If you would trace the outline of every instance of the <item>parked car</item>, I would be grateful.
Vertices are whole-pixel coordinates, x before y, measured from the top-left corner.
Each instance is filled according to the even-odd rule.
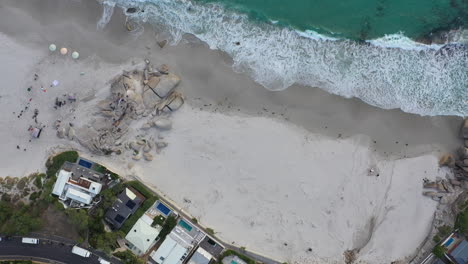
[[[30,238],[24,237],[22,239],[22,243],[29,244],[39,244],[39,239],[34,238]]]
[[[74,246],[72,250],[72,254],[73,253],[80,256],[85,257],[90,257],[91,253],[91,252],[87,250],[77,246]]]

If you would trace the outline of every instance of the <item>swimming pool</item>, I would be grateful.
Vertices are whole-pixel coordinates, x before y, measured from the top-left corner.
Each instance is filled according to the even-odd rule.
[[[90,169],[92,167],[92,163],[88,161],[81,159],[78,161],[78,164],[86,168]]]
[[[179,221],[179,225],[185,229],[189,232],[192,230],[192,226],[191,226],[182,219],[182,220]]]
[[[171,213],[171,209],[170,209],[164,204],[160,202],[159,202],[157,206],[156,207],[160,212],[166,216],[167,216]]]
[[[446,247],[448,247],[454,240],[455,239],[451,238],[443,245]]]

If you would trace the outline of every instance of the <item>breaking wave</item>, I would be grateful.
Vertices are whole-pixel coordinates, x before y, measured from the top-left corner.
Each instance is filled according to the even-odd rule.
[[[422,115],[449,115],[468,116],[468,48],[463,45],[427,45],[415,42],[401,34],[391,35],[361,43],[355,41],[331,38],[311,31],[302,32],[274,23],[264,23],[252,21],[245,15],[229,11],[217,4],[200,4],[185,0],[109,0],[108,3],[114,3],[125,9],[133,6],[137,11],[127,14],[131,19],[164,27],[171,35],[173,44],[177,43],[186,32],[192,34],[208,44],[210,48],[222,50],[232,57],[234,70],[247,73],[258,82],[270,90],[283,90],[296,83],[305,86],[318,87],[331,93],[349,98],[356,97],[371,105],[386,109],[399,108],[406,112]],[[104,16],[112,12],[102,12]],[[104,17],[100,20],[106,21]]]

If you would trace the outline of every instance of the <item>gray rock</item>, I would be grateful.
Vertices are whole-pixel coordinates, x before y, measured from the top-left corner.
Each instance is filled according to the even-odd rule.
[[[467,158],[468,158],[468,147],[461,147],[458,152],[459,152],[460,157],[464,159]]]
[[[172,128],[172,121],[166,118],[159,118],[154,121],[154,125],[158,128],[167,130]]]
[[[143,155],[145,160],[150,161],[154,160],[153,159],[153,155],[149,153],[144,153]]]
[[[143,151],[146,153],[150,152],[151,150],[151,146],[148,144],[147,144],[143,147]]]
[[[143,101],[145,106],[150,109],[154,109],[161,100],[161,98],[157,95],[150,89],[147,89],[143,94]]]
[[[58,129],[57,132],[57,137],[62,138],[66,137],[65,136],[65,128],[62,127]]]
[[[464,159],[462,163],[463,163],[463,166],[468,167],[468,159]]]
[[[461,182],[457,180],[453,179],[451,179],[449,180],[452,185],[455,186],[461,186]]]
[[[139,152],[141,148],[141,145],[140,145],[135,142],[131,142],[129,145],[130,149],[134,150],[135,151]]]
[[[155,89],[160,82],[160,78],[156,76],[151,76],[148,80],[147,86],[148,85],[151,89]]]
[[[464,145],[467,149],[468,147],[468,139],[466,140],[464,140]]]
[[[180,82],[181,79],[177,75],[170,73],[162,76],[161,75],[159,84],[153,89],[156,94],[160,97],[163,98],[170,94]]]
[[[132,156],[132,159],[136,161],[140,160],[141,159],[141,155],[139,154],[137,155]]]
[[[165,40],[161,40],[163,41],[158,41],[157,43],[160,48],[164,48],[164,47],[167,43],[169,41]]]
[[[168,146],[168,143],[167,142],[159,141],[160,142],[156,142],[156,146],[159,150],[160,149],[164,148]]]
[[[460,133],[461,137],[465,139],[468,139],[468,118],[464,120],[461,128]]]
[[[177,96],[166,105],[167,107],[163,109],[165,110],[167,109],[171,111],[175,111],[179,109],[184,103],[183,97]]]
[[[67,134],[68,139],[73,140],[75,137],[75,129],[72,127],[70,127]]]

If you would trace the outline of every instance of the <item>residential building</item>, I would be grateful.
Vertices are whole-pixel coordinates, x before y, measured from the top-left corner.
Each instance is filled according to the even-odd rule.
[[[113,204],[107,211],[104,219],[110,224],[113,229],[119,229],[128,218],[137,211],[137,210],[141,205],[145,199],[143,195],[131,187],[127,187],[118,195],[117,200]]]
[[[452,261],[453,262],[457,264],[464,264],[468,263],[468,242],[465,240],[463,240],[452,250],[449,252],[447,254]]]
[[[142,255],[146,253],[156,242],[156,240],[161,230],[160,228],[150,226],[152,225],[153,219],[147,215],[145,213],[135,224],[132,228],[128,233],[125,238],[127,241],[126,246],[137,255]]]
[[[191,257],[187,263],[188,264],[209,264],[211,260],[213,257],[210,253],[203,249],[204,248],[199,247],[194,253]]]
[[[224,247],[214,239],[208,236],[207,236],[200,242],[199,247],[201,248],[208,252],[212,257],[213,259],[218,260],[219,256],[220,256],[224,249]]]
[[[150,256],[157,264],[181,264],[187,257],[194,248],[204,239],[206,235],[188,221],[182,218],[175,227],[156,251],[152,252]]]
[[[69,205],[73,207],[87,206],[90,205],[94,197],[99,194],[102,188],[102,184],[88,179],[75,174],[71,171],[63,170],[60,170],[53,188],[52,194],[58,196],[60,200],[69,202]]]

